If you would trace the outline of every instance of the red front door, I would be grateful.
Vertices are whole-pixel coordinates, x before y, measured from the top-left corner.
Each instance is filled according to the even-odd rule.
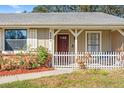
[[[57,51],[60,52],[68,52],[69,48],[69,36],[67,35],[58,35],[57,38]]]

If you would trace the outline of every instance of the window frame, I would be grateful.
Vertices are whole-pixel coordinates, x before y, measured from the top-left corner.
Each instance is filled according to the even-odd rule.
[[[88,52],[88,47],[87,40],[88,42],[87,37],[88,35],[86,34],[91,33],[99,33],[100,35],[100,51],[97,52],[101,52],[102,50],[102,31],[86,31],[85,34],[85,51]],[[90,52],[91,52],[91,51],[90,50]]]
[[[5,37],[6,34],[6,31],[9,30],[22,30],[26,31],[26,40],[25,38],[26,42],[26,46],[27,45],[28,33],[28,29],[21,28],[17,29],[12,28],[8,29],[10,28],[6,29],[4,29],[4,41],[3,39],[4,45],[4,51],[11,51],[9,52],[14,51],[21,51],[17,49],[15,50],[6,50],[5,48],[6,44],[5,46],[6,35]],[[27,51],[27,48],[24,50],[22,51]]]

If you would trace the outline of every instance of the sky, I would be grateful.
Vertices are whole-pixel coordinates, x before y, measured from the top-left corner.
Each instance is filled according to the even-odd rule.
[[[27,12],[31,12],[34,6],[35,7],[37,5],[0,5],[0,13],[20,13],[26,10]]]

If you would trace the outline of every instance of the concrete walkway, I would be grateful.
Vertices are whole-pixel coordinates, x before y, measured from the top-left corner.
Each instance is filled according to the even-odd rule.
[[[32,79],[43,77],[48,76],[53,76],[66,73],[70,73],[74,71],[73,70],[67,69],[58,69],[51,71],[39,72],[24,74],[22,74],[10,76],[4,76],[0,77],[0,84],[6,83],[10,83],[14,81],[18,81]]]

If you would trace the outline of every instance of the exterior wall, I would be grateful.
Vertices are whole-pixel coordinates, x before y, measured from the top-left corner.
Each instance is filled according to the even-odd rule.
[[[102,36],[101,40],[102,39],[101,41],[102,43],[101,47],[103,52],[104,51],[111,51],[111,31],[107,30],[106,30],[102,31],[102,33],[101,38]],[[85,32],[87,31],[83,31],[78,37],[77,41],[78,43],[78,47],[77,45],[78,49],[78,52],[85,52]],[[69,34],[69,51],[74,52],[75,50],[75,42],[74,37],[69,31],[65,30],[61,31],[57,34]],[[57,51],[57,43],[56,45],[57,40],[57,36],[55,36],[55,51]],[[100,31],[102,30],[97,30]]]
[[[124,36],[123,36],[117,31],[113,31],[112,34],[112,50],[114,51],[120,48],[124,50]]]
[[[3,40],[3,31],[4,30],[0,29],[0,51],[4,50],[3,49],[3,43],[4,45]]]
[[[78,45],[77,48],[78,46],[78,52],[85,52],[85,31],[83,31],[78,37],[77,41]]]
[[[49,29],[47,28],[40,28],[42,29],[37,29],[37,43],[38,47],[41,46],[42,46],[48,49],[49,47]]]
[[[42,46],[48,48],[49,46],[49,29],[39,29],[29,28],[31,29],[27,29],[27,49],[29,50],[33,48],[34,49],[35,49],[40,46]],[[3,54],[4,53],[7,53],[5,52],[4,49],[4,36],[3,31],[4,30],[0,29],[0,42],[1,40],[0,45],[0,51],[4,51]],[[13,51],[12,53],[14,53]]]
[[[101,42],[102,40],[101,44],[102,43],[101,47],[102,49],[100,50],[105,51],[111,51],[111,31],[102,31],[102,36],[101,36],[102,38]],[[78,37],[78,52],[84,52],[85,50],[85,32],[87,31],[83,31]],[[102,30],[97,30],[100,31]],[[91,30],[90,29],[90,31],[91,31]]]
[[[27,46],[31,46],[31,48],[36,48],[40,46],[42,46],[48,48],[49,48],[49,28],[39,28],[35,29],[32,28],[28,29],[27,38]],[[118,48],[124,47],[124,45],[123,46],[122,42],[124,43],[124,37],[117,31],[112,32],[110,31],[104,31],[106,30],[102,31],[102,51],[111,51],[111,46],[113,51],[114,50]],[[63,30],[58,33],[59,34],[68,34],[69,36],[69,51],[70,51],[74,52],[75,50],[75,43],[74,36],[67,30]],[[78,37],[78,41],[77,39],[78,45],[78,52],[84,52],[85,50],[85,31],[83,31]],[[1,50],[5,49],[2,47],[4,46],[3,39],[4,38],[3,35],[3,31],[4,30],[0,29],[0,50]],[[57,40],[57,36],[55,36],[55,42],[54,47],[55,45],[55,51],[57,51],[57,43],[56,45]],[[111,41],[111,37],[112,39],[112,44]],[[100,31],[102,30],[97,30]],[[118,42],[119,41],[121,42]]]
[[[111,31],[107,30],[109,31],[102,31],[102,50],[103,52],[110,51],[111,51]]]

